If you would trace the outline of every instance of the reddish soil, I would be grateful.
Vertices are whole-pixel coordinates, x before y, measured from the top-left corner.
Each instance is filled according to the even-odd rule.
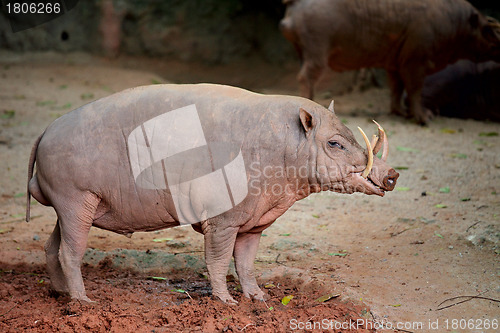
[[[177,331],[204,332],[274,332],[287,331],[290,320],[296,320],[298,324],[329,319],[321,325],[336,325],[329,322],[347,323],[343,332],[375,332],[364,328],[362,323],[371,316],[366,307],[354,305],[350,302],[334,299],[318,303],[317,298],[329,293],[320,286],[310,285],[306,288],[297,288],[297,281],[287,278],[280,278],[266,289],[271,297],[267,302],[256,302],[242,297],[241,289],[232,276],[228,276],[228,285],[233,295],[241,303],[232,307],[210,297],[210,286],[208,280],[189,272],[172,276],[165,280],[154,280],[151,276],[111,267],[111,259],[103,259],[96,267],[84,265],[83,272],[88,293],[96,302],[84,304],[51,294],[46,273],[44,267],[21,265],[14,266],[0,272],[0,331],[5,332],[16,332],[22,330],[33,332],[173,332]],[[287,295],[295,296],[289,304],[283,305],[280,301]],[[355,329],[349,329],[347,324],[354,325]]]

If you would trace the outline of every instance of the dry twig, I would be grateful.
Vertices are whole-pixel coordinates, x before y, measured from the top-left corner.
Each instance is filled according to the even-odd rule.
[[[435,310],[437,311],[441,310],[460,304],[464,303],[473,299],[480,299],[487,300],[500,303],[500,300],[487,297],[480,296],[480,295],[485,293],[486,291],[478,295],[470,295],[458,296],[446,299],[439,304],[438,303],[438,308]],[[439,307],[446,302],[458,299],[460,299],[461,298],[466,298],[466,299],[443,307]]]
[[[239,330],[241,331],[245,330],[248,326],[253,326],[251,325],[255,326],[255,324],[253,323],[249,323],[246,325],[241,329]]]

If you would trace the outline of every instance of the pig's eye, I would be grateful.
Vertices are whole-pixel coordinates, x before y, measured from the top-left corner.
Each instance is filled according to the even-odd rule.
[[[328,146],[332,148],[344,149],[344,148],[341,144],[336,141],[328,141]]]

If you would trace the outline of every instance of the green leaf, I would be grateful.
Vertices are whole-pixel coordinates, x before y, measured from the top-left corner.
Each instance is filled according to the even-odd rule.
[[[419,152],[419,150],[417,149],[412,148],[408,147],[398,146],[395,148],[399,151],[406,152]]]
[[[465,159],[468,157],[466,154],[460,153],[454,153],[450,155],[450,156],[454,158]]]
[[[436,204],[435,207],[438,208],[447,208],[447,205],[443,204]]]
[[[450,188],[448,187],[443,187],[439,189],[439,192],[444,193],[448,193],[450,192]]]
[[[396,187],[397,192],[398,191],[403,191],[401,192],[405,191],[409,191],[411,189],[408,187]]]
[[[149,279],[156,280],[160,280],[164,281],[162,280],[167,280],[167,278],[161,277],[160,277],[153,276],[149,277]]]
[[[317,214],[312,214],[312,217],[317,218],[321,217]]]
[[[333,256],[338,256],[343,257],[347,256],[348,253],[328,253],[328,255]]]
[[[442,127],[441,132],[447,134],[452,134],[456,133],[456,130],[448,128],[443,128]]]
[[[280,236],[289,236],[292,234],[288,233],[283,233],[285,234],[280,234]]]
[[[469,197],[466,197],[459,199],[464,202],[470,201],[472,199]]]
[[[401,304],[393,304],[395,305],[391,305],[389,306],[396,307],[401,307]]]
[[[80,94],[82,95],[80,96],[82,100],[89,99],[90,99],[94,98],[94,94],[92,93],[82,93],[84,94]]]
[[[156,238],[152,240],[154,241],[152,242],[164,242],[171,241],[174,239],[172,238]]]
[[[71,103],[67,103],[59,107],[57,108],[59,109],[68,109],[72,107],[72,104]]]
[[[186,293],[186,291],[182,289],[174,289],[170,290],[172,291],[180,293]]]
[[[2,114],[0,116],[1,119],[10,119],[14,117],[16,112],[15,110],[4,110]]]
[[[490,137],[497,136],[500,134],[497,132],[482,132],[478,135],[481,137]]]
[[[440,238],[445,239],[443,238],[445,237],[440,234],[436,232],[435,231],[434,235]]]
[[[38,106],[46,106],[55,105],[56,103],[56,101],[52,100],[46,100],[44,101],[40,101],[35,104]]]
[[[271,289],[276,287],[274,284],[270,283],[268,284],[267,284],[263,287],[266,289]]]
[[[281,301],[282,304],[285,305],[289,304],[289,303],[294,297],[293,295],[289,295],[284,297],[283,297]]]
[[[152,84],[160,84],[163,83],[158,80],[153,78],[151,81]]]
[[[407,170],[410,168],[406,166],[395,166],[394,169],[399,170]]]

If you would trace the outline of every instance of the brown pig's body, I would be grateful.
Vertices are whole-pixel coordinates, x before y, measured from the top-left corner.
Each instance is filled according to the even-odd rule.
[[[367,165],[367,153],[357,143],[351,133],[332,112],[307,99],[288,96],[266,96],[227,86],[201,84],[197,85],[155,85],[130,89],[93,102],[63,116],[50,125],[34,146],[30,164],[29,193],[43,204],[53,206],[58,216],[58,223],[46,246],[48,268],[53,289],[81,300],[87,300],[80,271],[80,262],[86,247],[88,230],[93,226],[124,234],[172,227],[182,224],[192,224],[194,229],[204,234],[206,260],[214,295],[228,302],[234,301],[227,291],[225,279],[230,258],[234,255],[237,270],[245,296],[263,299],[265,294],[258,287],[253,274],[253,264],[261,233],[295,202],[314,192],[329,190],[345,193],[361,192],[380,195],[394,187],[398,174],[383,161],[375,157],[373,168],[366,179],[360,175]],[[32,174],[36,158],[36,172]]]
[[[500,63],[492,61],[477,63],[467,60],[461,60],[453,64],[438,72],[426,77],[422,94],[422,99],[424,107],[442,116],[460,118],[469,118],[479,120],[487,120],[500,122]]]
[[[352,70],[367,67],[381,67],[387,71],[392,92],[391,113],[404,114],[401,103],[402,91],[407,88],[410,113],[421,123],[427,123],[429,114],[421,106],[421,92],[425,76],[438,71],[450,63],[462,58],[473,59],[477,61],[500,60],[500,26],[498,22],[484,16],[464,0],[284,0],[288,5],[286,14],[279,26],[286,38],[292,42],[299,53],[302,61],[302,67],[298,76],[303,97],[313,98],[314,85],[325,68],[329,67],[336,71]]]

